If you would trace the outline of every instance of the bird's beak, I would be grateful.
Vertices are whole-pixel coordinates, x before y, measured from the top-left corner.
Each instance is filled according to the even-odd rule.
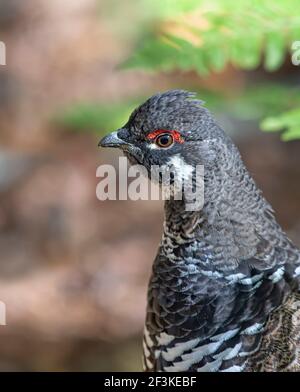
[[[119,130],[117,131],[115,131],[105,136],[99,141],[98,146],[105,147],[122,148],[123,146],[127,146],[130,144],[118,137],[118,134]]]

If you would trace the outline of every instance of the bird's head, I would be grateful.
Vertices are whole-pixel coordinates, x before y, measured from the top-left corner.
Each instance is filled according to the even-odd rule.
[[[216,152],[213,141],[217,138],[224,138],[224,134],[216,125],[208,110],[202,106],[202,101],[195,99],[195,94],[180,90],[173,90],[154,95],[133,111],[127,123],[120,129],[106,136],[100,141],[99,146],[121,148],[131,163],[144,165],[149,172],[152,165],[171,166],[182,173],[185,173],[185,166],[208,165],[216,158]]]

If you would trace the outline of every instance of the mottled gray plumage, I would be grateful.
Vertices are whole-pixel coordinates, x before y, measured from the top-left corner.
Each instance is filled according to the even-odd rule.
[[[114,142],[109,135],[101,141],[103,146],[122,147],[131,162],[142,163],[148,170],[152,164],[167,164],[173,156],[180,157],[182,164],[195,165],[204,164],[205,202],[202,211],[186,211],[185,201],[171,200],[165,202],[165,220],[162,240],[154,263],[148,291],[148,302],[144,340],[144,364],[146,370],[155,371],[263,371],[300,370],[300,298],[299,291],[300,269],[300,253],[287,237],[276,221],[271,207],[263,197],[244,165],[237,148],[193,94],[178,89],[154,96],[134,111],[128,122],[118,133]],[[175,143],[168,149],[150,149],[147,134],[157,129],[176,130],[182,135],[185,143]]]

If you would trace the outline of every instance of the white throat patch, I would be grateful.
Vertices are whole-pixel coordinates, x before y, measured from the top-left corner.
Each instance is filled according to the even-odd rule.
[[[179,155],[181,154],[176,154],[178,155],[173,156],[168,162],[169,165],[173,165],[174,168],[179,179],[186,180],[192,175],[193,171],[193,166],[187,164],[184,159]]]

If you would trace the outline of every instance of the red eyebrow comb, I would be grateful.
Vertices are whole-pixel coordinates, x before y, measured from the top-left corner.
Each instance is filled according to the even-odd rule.
[[[185,141],[184,140],[179,132],[175,130],[166,130],[160,129],[152,132],[147,135],[147,139],[152,140],[154,140],[158,135],[163,134],[171,134],[176,142],[181,144]]]

